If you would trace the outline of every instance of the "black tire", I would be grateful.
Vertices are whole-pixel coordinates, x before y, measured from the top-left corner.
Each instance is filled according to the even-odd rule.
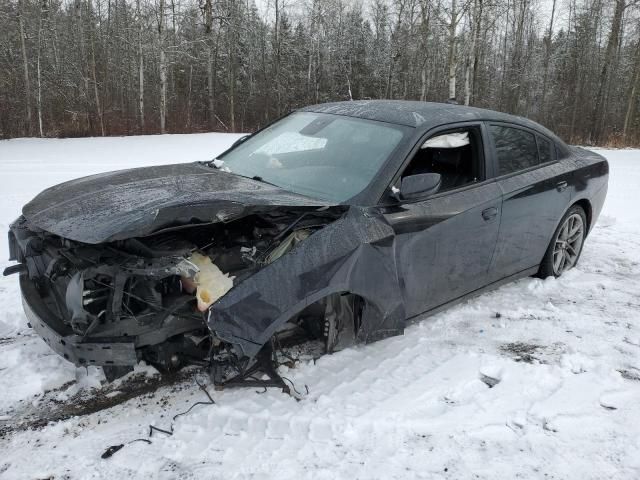
[[[566,271],[574,267],[577,263],[579,259],[588,229],[587,218],[584,209],[578,205],[573,205],[565,214],[559,223],[552,237],[539,268],[537,276],[541,278],[545,278],[550,276],[559,277]],[[578,220],[576,216],[580,218],[581,229],[579,237],[575,237],[579,234],[568,235],[572,231],[565,228],[571,228],[571,222],[574,222],[575,228],[577,228]],[[574,237],[580,241],[571,242]],[[561,254],[564,256],[564,260],[560,259]]]

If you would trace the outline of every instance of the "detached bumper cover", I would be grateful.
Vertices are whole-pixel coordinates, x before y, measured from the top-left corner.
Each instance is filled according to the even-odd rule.
[[[138,360],[133,339],[119,338],[108,339],[102,338],[81,337],[75,334],[44,306],[33,300],[38,298],[37,293],[29,280],[25,275],[20,275],[23,308],[31,326],[54,351],[76,365],[81,366],[95,365],[100,366],[132,366],[137,364]]]

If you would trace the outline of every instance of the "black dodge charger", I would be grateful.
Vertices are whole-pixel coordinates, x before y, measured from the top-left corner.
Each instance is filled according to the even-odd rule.
[[[10,259],[17,261],[4,274],[18,273],[25,311],[31,325],[55,351],[78,366],[102,365],[109,380],[123,374],[142,359],[168,371],[187,364],[207,365],[218,386],[252,382],[260,369],[278,384],[272,361],[275,348],[314,341],[326,352],[399,334],[412,319],[526,275],[559,276],[578,262],[584,241],[600,213],[607,191],[608,163],[600,154],[569,146],[547,129],[526,119],[486,110],[445,104],[395,101],[356,101],[311,106],[295,112],[238,142],[212,161],[125,170],[73,180],[45,190],[23,208],[23,215],[10,226]]]

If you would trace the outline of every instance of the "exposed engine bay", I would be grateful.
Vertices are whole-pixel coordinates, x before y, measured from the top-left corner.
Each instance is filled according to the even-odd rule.
[[[189,364],[210,366],[216,384],[222,384],[237,376],[246,376],[255,366],[256,358],[242,358],[212,330],[207,322],[213,304],[234,287],[283,256],[316,232],[343,215],[345,209],[298,207],[253,214],[224,223],[176,226],[148,236],[114,241],[102,244],[89,244],[67,239],[41,230],[22,217],[11,226],[10,238],[11,258],[20,262],[4,274],[19,272],[25,309],[32,325],[53,349],[78,366],[101,365],[109,381],[126,373],[139,361],[143,360],[167,372]],[[335,348],[337,311],[356,308],[350,298],[320,302],[310,306],[277,330],[273,337],[278,344],[321,339],[327,351]]]

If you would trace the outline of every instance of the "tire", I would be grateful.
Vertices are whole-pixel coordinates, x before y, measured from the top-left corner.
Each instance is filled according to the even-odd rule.
[[[558,277],[568,270],[574,267],[577,263],[581,254],[588,228],[586,215],[584,209],[578,205],[574,205],[564,215],[554,233],[540,266],[537,276],[541,278],[545,278],[551,276]]]

